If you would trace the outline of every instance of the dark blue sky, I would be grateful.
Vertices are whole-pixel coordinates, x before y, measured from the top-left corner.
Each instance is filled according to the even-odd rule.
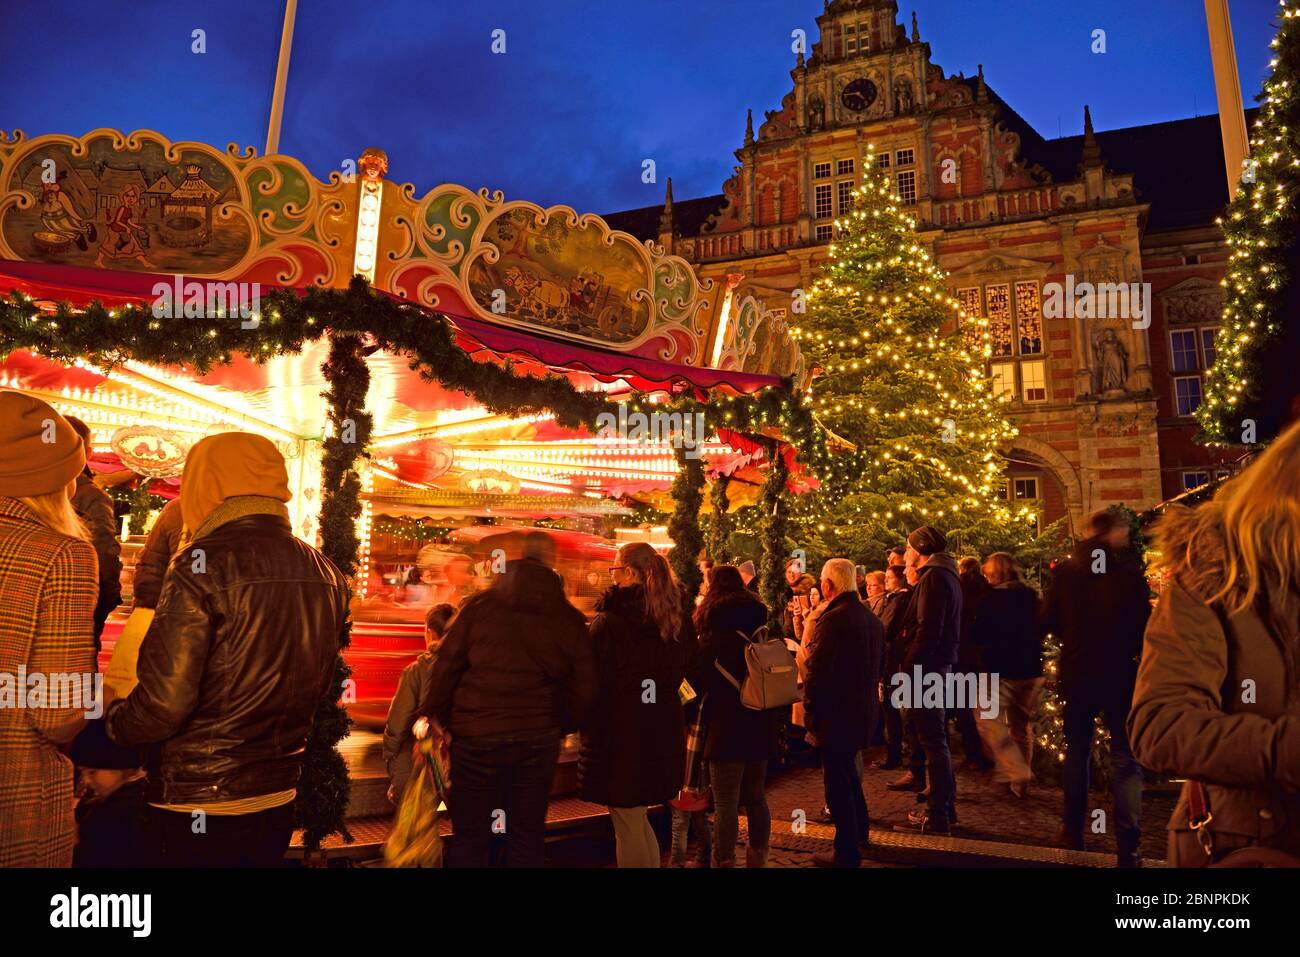
[[[729,174],[743,134],[745,111],[776,108],[790,86],[791,30],[804,28],[812,41],[822,0],[374,0],[300,0],[281,147],[322,177],[371,144],[388,150],[391,179],[413,182],[420,192],[444,181],[503,189],[508,196],[602,212],[662,202],[663,178],[672,175],[678,199],[715,193]],[[283,5],[279,0],[199,0],[189,3],[148,0],[4,0],[0,14],[0,129],[80,134],[98,127],[158,129],[172,139],[264,146]],[[1048,138],[1080,132],[1085,101],[1101,130],[1216,112],[1203,4],[1195,0],[903,0],[899,18],[907,23],[914,8],[939,66],[971,75],[982,62],[989,83]],[[1275,0],[1231,0],[1246,105],[1251,105],[1267,72]],[[191,30],[206,30],[207,54],[191,54]],[[654,158],[660,182],[642,185],[641,163]],[[1094,29],[1107,30],[1108,53],[1089,51]],[[491,32],[506,29],[507,54],[490,52]]]

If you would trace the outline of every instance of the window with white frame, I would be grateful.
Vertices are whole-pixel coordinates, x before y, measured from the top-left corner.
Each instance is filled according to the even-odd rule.
[[[916,173],[913,169],[906,171],[900,171],[897,175],[897,193],[901,201],[906,205],[911,205],[915,203],[917,198]]]
[[[852,191],[855,185],[852,180],[844,180],[837,183],[837,215],[842,216],[848,214],[851,209],[853,200],[852,195]]]
[[[1218,331],[1217,327],[1203,327],[1200,331],[1201,335],[1202,355],[1205,369],[1213,367],[1217,358],[1216,336]]]
[[[820,242],[832,240],[833,236],[833,226],[830,224],[820,224],[816,226],[815,239]]]
[[[826,179],[831,177],[832,173],[832,164],[829,162],[819,162],[814,164],[813,169],[813,179]]]
[[[1194,376],[1177,376],[1173,378],[1174,388],[1174,395],[1176,415],[1185,417],[1192,416],[1202,401],[1202,379],[1200,375]]]
[[[891,165],[891,156],[887,150],[876,155],[875,160],[875,165],[877,169],[889,169]]]
[[[1016,393],[1015,368],[1015,363],[1009,362],[995,362],[990,364],[990,375],[993,397],[999,397],[1005,395],[1014,397]]]
[[[1025,402],[1047,401],[1046,361],[1038,358],[1044,354],[1044,341],[1041,284],[1035,279],[956,288],[954,294],[965,316],[965,340],[968,347],[975,350],[983,349],[982,332],[987,332],[994,362],[990,366],[991,377],[999,384],[997,389]],[[977,322],[983,316],[987,325],[983,329]]]
[[[1197,330],[1193,329],[1171,331],[1171,369],[1175,372],[1189,372],[1200,371],[1200,361],[1197,346]]]
[[[855,160],[852,158],[838,160],[836,164],[836,176],[853,176],[855,173]]]
[[[1022,397],[1025,402],[1042,402],[1047,400],[1046,371],[1044,359],[1020,362],[1020,370],[1023,388]]]
[[[818,220],[831,218],[834,214],[832,200],[832,188],[830,184],[823,184],[815,186],[815,216]]]
[[[895,156],[896,166],[901,167],[912,166],[915,162],[915,156],[914,149],[910,148],[906,148],[897,150]]]
[[[1215,340],[1218,329],[1213,326],[1174,327],[1169,334],[1169,352],[1170,370],[1173,374],[1175,411],[1178,416],[1191,416],[1203,398],[1205,371],[1214,365],[1217,355]]]

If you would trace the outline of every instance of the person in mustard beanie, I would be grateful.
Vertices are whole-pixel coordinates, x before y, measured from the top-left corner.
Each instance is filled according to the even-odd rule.
[[[84,692],[35,699],[24,687],[24,707],[0,707],[0,867],[70,867],[75,839],[72,763],[58,748],[73,739],[95,706],[93,615],[98,593],[98,570],[95,552],[69,498],[86,463],[83,442],[68,422],[45,402],[17,391],[0,391],[0,584],[0,673],[76,676],[67,686]]]

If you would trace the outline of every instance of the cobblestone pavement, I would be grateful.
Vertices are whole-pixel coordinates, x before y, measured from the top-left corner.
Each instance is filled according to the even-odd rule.
[[[1038,786],[1024,799],[1016,799],[1005,785],[995,783],[993,774],[963,768],[960,757],[956,763],[959,824],[953,830],[953,836],[1022,845],[1055,846],[1063,800],[1059,786]],[[823,795],[821,772],[817,767],[795,767],[784,770],[769,780],[768,799],[773,821],[772,866],[812,866],[811,851],[793,846],[810,842],[799,841],[793,827],[798,810],[804,812],[808,821],[816,821],[822,815]],[[892,829],[894,824],[906,822],[907,812],[916,805],[913,793],[889,791],[885,786],[902,772],[871,769],[869,761],[881,756],[881,751],[871,751],[862,779],[873,829]],[[1143,853],[1150,863],[1165,858],[1165,826],[1173,807],[1174,793],[1145,794],[1143,804]],[[1086,835],[1086,850],[1113,856],[1116,843],[1110,833]],[[1092,791],[1090,809],[1104,809],[1108,822],[1112,815],[1110,793]]]

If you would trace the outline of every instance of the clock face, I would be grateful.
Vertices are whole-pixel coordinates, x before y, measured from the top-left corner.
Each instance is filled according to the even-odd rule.
[[[876,86],[870,79],[860,78],[853,81],[846,86],[841,95],[842,102],[846,108],[853,112],[865,112],[876,100],[878,93]]]

